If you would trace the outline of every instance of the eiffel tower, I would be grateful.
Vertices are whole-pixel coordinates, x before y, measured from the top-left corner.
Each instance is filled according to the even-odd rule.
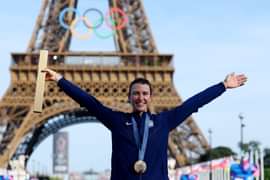
[[[0,102],[0,167],[7,167],[9,160],[18,158],[19,154],[29,157],[42,141],[62,128],[79,123],[90,122],[99,122],[95,118],[90,116],[85,109],[81,107],[64,94],[53,82],[46,83],[46,87],[43,105],[43,112],[39,114],[33,113],[34,95],[36,83],[39,50],[44,49],[49,50],[48,66],[62,74],[67,79],[72,81],[88,92],[92,94],[106,105],[116,110],[127,111],[131,110],[127,97],[129,83],[136,77],[146,77],[153,85],[152,111],[157,112],[175,107],[182,102],[173,84],[172,54],[159,54],[141,0],[109,0],[109,8],[119,8],[127,15],[128,21],[124,27],[116,30],[114,37],[116,52],[97,52],[83,51],[75,52],[69,50],[72,36],[71,31],[62,27],[58,20],[60,12],[66,8],[77,8],[78,0],[43,0],[29,44],[25,53],[12,53],[12,64],[10,68],[11,82],[6,92]],[[178,127],[170,134],[168,150],[169,157],[175,159],[178,167],[188,164],[193,159],[204,153],[209,146],[204,136],[193,119],[189,117],[182,125]],[[65,24],[71,24],[76,18],[73,12],[65,15]],[[113,16],[114,23],[121,22],[121,15],[117,14]],[[52,60],[57,57],[57,61]]]

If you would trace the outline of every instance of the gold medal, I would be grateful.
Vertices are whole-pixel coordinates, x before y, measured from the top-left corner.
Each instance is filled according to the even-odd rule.
[[[139,160],[135,162],[134,167],[135,172],[140,173],[138,174],[142,174],[146,171],[147,167],[146,162],[143,161],[143,160]]]

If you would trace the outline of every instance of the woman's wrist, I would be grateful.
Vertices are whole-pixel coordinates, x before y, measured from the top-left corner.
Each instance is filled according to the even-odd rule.
[[[57,73],[55,77],[55,81],[57,82],[64,77],[62,75]]]
[[[223,82],[225,89],[228,89],[228,85],[226,81],[223,81]]]

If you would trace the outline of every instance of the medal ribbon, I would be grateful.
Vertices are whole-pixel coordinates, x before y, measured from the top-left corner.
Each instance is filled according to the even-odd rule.
[[[149,113],[146,113],[146,117],[144,126],[143,139],[141,144],[141,142],[139,134],[139,132],[137,124],[133,116],[132,115],[132,120],[133,132],[136,143],[137,146],[139,150],[138,157],[139,160],[143,160],[145,155],[146,148],[149,134],[149,126],[150,118],[148,114]]]

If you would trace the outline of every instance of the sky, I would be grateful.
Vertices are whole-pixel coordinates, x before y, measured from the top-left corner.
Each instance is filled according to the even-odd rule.
[[[240,140],[240,127],[239,112],[244,115],[244,142],[255,140],[260,142],[262,148],[270,147],[269,120],[270,84],[269,60],[270,56],[270,0],[195,0],[191,1],[181,0],[164,1],[160,0],[144,0],[144,6],[154,38],[160,53],[174,54],[174,84],[180,96],[184,100],[214,84],[223,81],[226,75],[232,72],[246,74],[248,81],[245,86],[232,90],[228,90],[221,96],[209,104],[200,109],[193,117],[206,137],[208,137],[208,130],[212,129],[212,143],[213,147],[221,145],[231,147],[235,152],[239,152],[237,144]],[[2,2],[0,8],[0,20],[1,24],[0,39],[0,97],[2,97],[9,86],[10,80],[9,68],[11,60],[10,52],[25,52],[42,2],[37,0],[21,1],[10,0]],[[111,151],[110,132],[99,123],[89,123],[71,126],[60,131],[69,131],[70,149],[70,170],[75,171],[83,171],[91,168],[101,171],[110,167],[110,155]],[[29,171],[51,172],[52,156],[52,137],[49,137],[38,147],[31,157],[28,165]],[[71,50],[114,50],[113,42],[111,38],[105,40],[94,37],[90,40],[84,41],[73,38],[71,46]],[[82,11],[92,7],[102,9],[105,13],[107,0],[80,0],[78,9]]]

